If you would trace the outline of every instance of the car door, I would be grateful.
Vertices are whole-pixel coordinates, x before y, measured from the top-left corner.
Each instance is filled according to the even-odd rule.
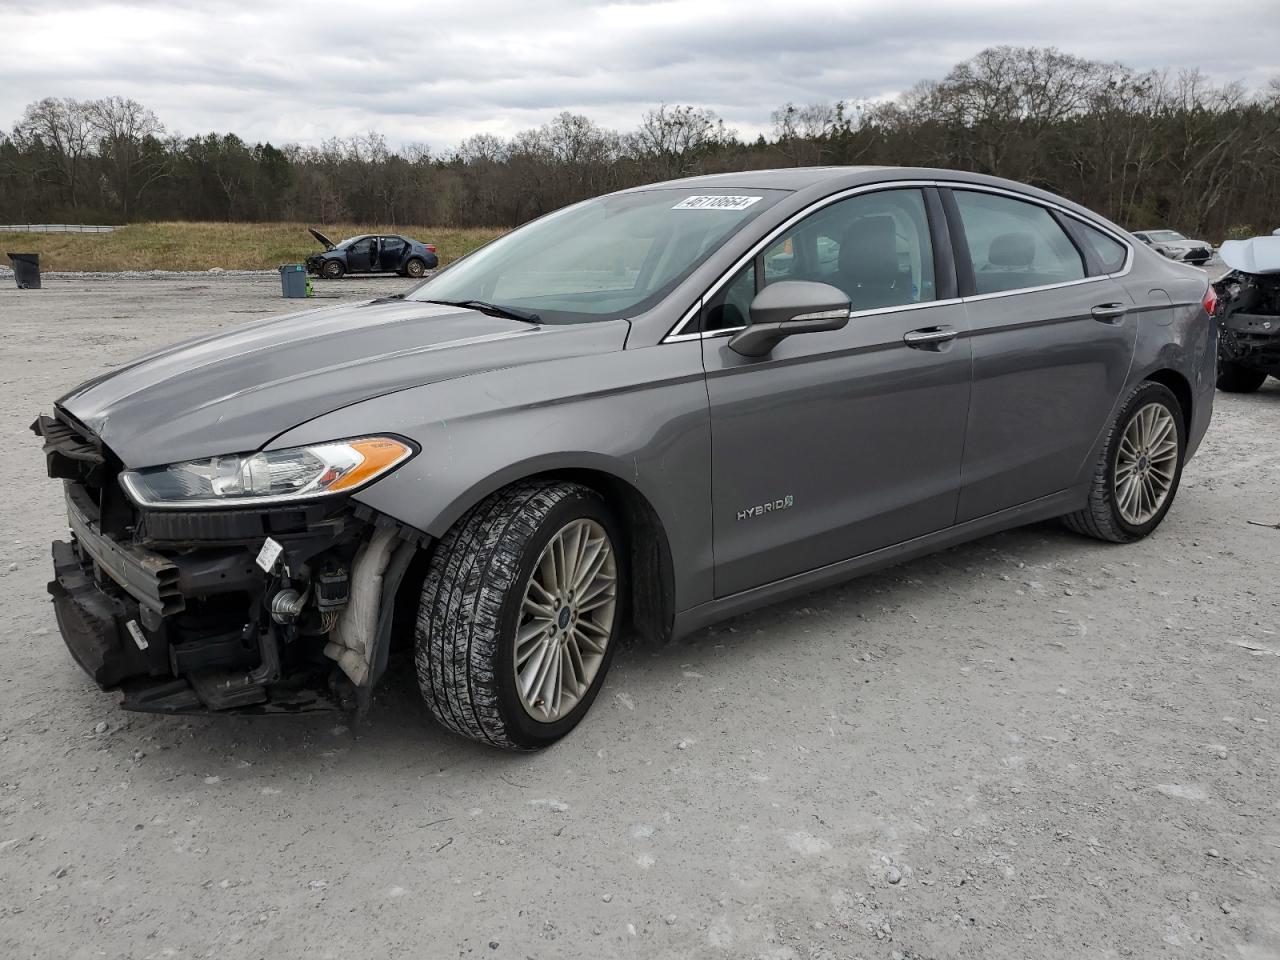
[[[957,188],[943,192],[947,210],[958,232],[954,239],[973,352],[973,389],[967,422],[962,486],[957,521],[964,522],[1067,489],[1080,475],[1126,381],[1136,339],[1134,302],[1122,285],[1101,271],[1094,254],[1086,256],[1069,235],[1069,216],[1030,199],[998,192]]]
[[[379,257],[377,269],[383,272],[396,272],[403,268],[409,249],[409,244],[400,236],[385,236],[380,239]]]
[[[940,206],[931,189],[903,188],[860,193],[828,203],[784,232],[705,297],[702,314],[704,363],[712,429],[713,527],[716,595],[722,597],[945,528],[955,521],[971,366],[963,305],[953,298],[954,276]],[[729,346],[731,333],[748,322],[751,299],[764,285],[784,279],[822,281],[847,292],[854,312],[843,330],[790,336],[763,358],[742,357]]]
[[[352,273],[369,272],[372,268],[375,237],[362,237],[351,244],[347,250],[347,270]]]

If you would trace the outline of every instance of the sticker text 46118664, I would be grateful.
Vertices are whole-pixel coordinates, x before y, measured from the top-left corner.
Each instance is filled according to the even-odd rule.
[[[758,196],[704,195],[698,195],[685,198],[673,206],[672,210],[723,210],[738,211],[746,209],[763,198]]]

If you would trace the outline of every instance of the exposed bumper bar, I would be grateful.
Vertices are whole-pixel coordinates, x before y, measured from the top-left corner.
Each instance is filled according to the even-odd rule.
[[[52,545],[55,579],[48,584],[60,633],[75,660],[102,689],[121,689],[123,709],[146,712],[184,714],[217,712],[292,713],[341,709],[343,705],[325,689],[299,684],[274,686],[264,694],[232,701],[215,688],[220,675],[212,671],[181,677],[173,676],[167,644],[155,636],[146,647],[140,647],[128,625],[137,617],[138,607],[132,601],[105,590],[93,579],[74,543],[58,541]]]
[[[120,543],[100,533],[90,521],[80,495],[74,487],[69,487],[66,499],[69,525],[81,547],[107,575],[140,603],[161,617],[171,615],[185,610],[185,602],[179,586],[180,572],[178,565],[166,557],[129,545]]]

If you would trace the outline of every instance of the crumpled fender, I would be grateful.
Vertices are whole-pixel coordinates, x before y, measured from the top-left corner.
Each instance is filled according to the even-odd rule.
[[[325,655],[335,660],[357,687],[367,686],[371,673],[378,625],[383,599],[383,578],[398,541],[397,529],[393,526],[377,527],[370,538],[358,550],[352,570],[349,600],[324,648]]]

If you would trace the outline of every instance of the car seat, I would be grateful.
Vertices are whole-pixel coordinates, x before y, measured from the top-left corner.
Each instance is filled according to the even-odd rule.
[[[873,215],[856,220],[845,232],[840,243],[837,265],[838,284],[849,296],[854,310],[871,309],[911,302],[909,283],[903,283],[896,246],[896,225],[893,217],[888,215]]]

